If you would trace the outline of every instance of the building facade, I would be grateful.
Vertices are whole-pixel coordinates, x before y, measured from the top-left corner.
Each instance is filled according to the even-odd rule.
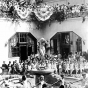
[[[32,22],[31,24],[31,28],[29,24],[30,23],[21,22],[18,24],[13,23],[13,25],[10,21],[8,22],[5,20],[1,20],[0,22],[1,26],[0,39],[1,37],[0,41],[1,40],[0,44],[0,48],[1,58],[4,58],[1,60],[7,60],[11,58],[15,58],[13,57],[9,57],[9,47],[10,49],[9,45],[9,42],[8,42],[12,36],[16,34],[17,32],[21,32],[22,33],[26,32],[30,34],[30,32],[33,37],[34,35],[34,39],[38,41],[39,39],[43,37],[44,38],[50,42],[50,40],[57,32],[61,33],[59,32],[67,32],[72,31],[78,35],[82,38],[82,51],[87,51],[88,47],[87,44],[88,44],[87,40],[88,42],[88,30],[87,30],[88,28],[87,23],[88,25],[88,20],[86,19],[87,20],[83,23],[82,24],[82,19],[80,18],[72,18],[74,19],[69,19],[61,23],[61,24],[57,22],[53,22],[52,25],[48,26],[47,24],[47,27],[43,29],[37,30],[39,29],[34,29],[36,28],[35,24],[34,26]],[[73,53],[74,50],[75,52],[77,48],[75,47],[75,43],[71,42],[72,44],[70,48]],[[74,42],[75,41],[74,39],[76,38],[73,38]],[[72,35],[71,33],[70,37]],[[85,44],[83,42],[84,40]],[[48,53],[50,53],[49,51]],[[73,47],[75,48],[72,48]]]
[[[28,52],[24,54],[26,55],[27,53],[27,55],[33,53],[37,53],[37,42],[40,40],[38,39],[45,38],[49,43],[49,47],[51,44],[51,46],[53,45],[50,40],[52,39],[52,37],[58,33],[59,33],[59,34],[58,36],[63,36],[63,38],[58,37],[61,39],[60,40],[62,41],[58,41],[58,44],[57,43],[57,42],[58,38],[56,38],[57,40],[55,40],[54,41],[57,45],[55,45],[54,50],[49,50],[47,53],[51,54],[49,53],[56,54],[57,52],[62,53],[63,51],[65,46],[65,48],[70,46],[70,50],[69,47],[66,52],[84,51],[87,51],[88,49],[88,20],[86,17],[85,22],[82,22],[82,17],[76,17],[74,18],[70,18],[66,19],[62,22],[61,23],[56,21],[51,22],[51,26],[47,21],[46,27],[45,25],[43,28],[38,29],[36,28],[36,24],[32,21],[26,22],[28,21],[20,20],[17,22],[12,22],[9,18],[9,20],[1,18],[0,19],[0,29],[1,27],[0,34],[0,41],[1,39],[0,46],[1,62],[4,60],[6,61],[7,60],[8,62],[8,59],[17,58],[21,57],[21,55],[19,55],[19,50],[21,50],[25,48],[25,52],[26,51]],[[64,40],[62,39],[65,39],[64,35],[62,35],[66,32],[69,37],[68,38],[70,42],[70,43],[66,45],[62,45],[64,46],[61,50],[60,48],[62,44],[61,44]],[[80,48],[76,46],[80,44],[77,43],[77,38],[79,42],[80,39],[78,37],[82,38],[81,39],[81,42],[80,47],[82,48]],[[66,3],[66,0],[59,1],[63,4],[62,1],[65,3]],[[14,50],[10,45],[14,46],[14,45],[16,46]],[[30,40],[24,40],[28,38]],[[46,1],[45,1],[45,2],[49,3]],[[30,51],[28,49],[29,47]],[[16,51],[16,53],[13,52]],[[78,1],[80,0],[75,0]],[[31,41],[31,46],[30,44]],[[17,42],[17,47],[16,45]],[[62,33],[61,35],[60,33]],[[22,38],[22,42],[21,40]],[[70,3],[70,0],[69,1]],[[83,1],[82,2],[83,4]],[[71,31],[73,32],[70,32]],[[16,42],[13,42],[14,41]]]

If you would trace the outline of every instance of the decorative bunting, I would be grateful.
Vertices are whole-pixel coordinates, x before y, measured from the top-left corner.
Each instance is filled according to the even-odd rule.
[[[38,7],[37,6],[37,10],[36,8],[34,12],[35,14],[38,19],[38,20],[43,21],[45,21],[49,19],[53,13],[53,8],[49,6],[44,4],[45,5],[42,5]]]
[[[16,10],[18,15],[21,19],[25,19],[26,20],[30,14],[31,14],[32,10],[30,7],[30,5],[28,8],[24,7],[20,6],[22,7],[18,6],[15,6],[15,10]]]

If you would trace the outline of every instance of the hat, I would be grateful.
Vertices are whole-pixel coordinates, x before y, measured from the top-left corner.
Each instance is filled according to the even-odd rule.
[[[40,77],[40,80],[44,80],[44,76],[42,74]]]
[[[44,76],[42,75],[39,77],[44,78]]]

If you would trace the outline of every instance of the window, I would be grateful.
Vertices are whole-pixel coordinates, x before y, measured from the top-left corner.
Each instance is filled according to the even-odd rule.
[[[13,57],[19,57],[21,52],[20,50],[20,46],[23,45],[27,46],[28,49],[27,50],[28,55],[32,54],[30,53],[35,53],[35,48],[36,50],[35,46],[35,43],[38,43],[34,41],[32,36],[30,35],[28,34],[30,33],[17,33],[9,39],[9,53],[8,54],[10,58]]]
[[[9,57],[18,57],[19,55],[19,51],[18,38],[16,36],[16,35],[12,37],[9,41]]]
[[[70,42],[70,38],[69,33],[62,33],[62,38],[61,39],[63,44],[69,44]]]
[[[76,42],[77,48],[78,53],[80,51],[82,51],[82,42],[81,38],[78,38]]]
[[[51,40],[50,43],[51,50],[50,50],[52,54],[54,53],[54,49],[53,40]]]
[[[19,47],[17,46],[11,46],[12,57],[16,57],[19,56]]]
[[[25,33],[20,33],[20,42],[27,42],[27,34]]]

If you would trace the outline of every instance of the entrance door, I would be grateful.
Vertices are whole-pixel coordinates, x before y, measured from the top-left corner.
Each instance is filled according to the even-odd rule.
[[[63,45],[62,52],[62,58],[67,58],[70,51],[70,47],[64,47]]]
[[[53,40],[54,50],[54,54],[57,54],[57,39],[55,39]]]
[[[20,57],[21,61],[25,61],[28,57],[28,54],[27,45],[21,45],[20,48]]]

